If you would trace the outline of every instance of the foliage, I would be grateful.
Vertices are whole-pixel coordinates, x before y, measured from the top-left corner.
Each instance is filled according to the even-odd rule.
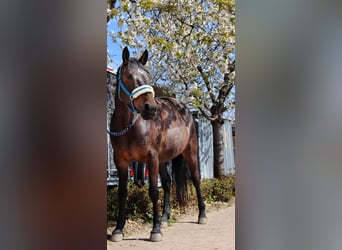
[[[134,220],[142,219],[144,221],[152,222],[152,203],[148,194],[148,185],[145,185],[141,188],[130,183],[128,187],[128,195],[126,209],[127,218]],[[201,181],[202,196],[206,202],[228,202],[235,194],[235,175],[231,174],[220,179],[210,179]],[[107,220],[116,220],[118,212],[118,189],[116,187],[107,191]],[[176,200],[175,190],[175,186],[173,183],[170,195],[171,219],[175,221],[175,214],[181,213],[178,203]],[[197,207],[197,198],[195,190],[191,182],[189,184],[187,198],[188,200],[187,207]],[[163,202],[163,190],[159,188],[159,204],[161,209]]]
[[[128,191],[126,209],[126,214],[128,218],[133,220],[142,219],[148,221],[152,218],[152,204],[148,192],[148,185],[145,185],[141,188],[135,185],[129,183],[128,187]],[[116,220],[118,213],[118,206],[119,202],[118,193],[118,188],[117,187],[108,190],[107,195],[107,220]]]
[[[158,97],[166,96],[171,97],[175,97],[175,93],[170,89],[164,86],[158,85],[152,85],[153,88],[155,92],[155,96]]]
[[[116,220],[118,212],[118,205],[119,201],[118,196],[118,189],[116,188],[112,188],[114,189],[108,189],[107,192],[107,220]]]
[[[186,102],[190,103],[196,108],[208,119],[222,121],[234,107],[234,98],[232,91],[235,81],[235,60],[233,56],[235,52],[235,0],[207,0],[177,1],[149,0],[132,1],[128,0],[116,1],[115,7],[111,12],[111,16],[119,28],[119,32],[112,33],[114,40],[118,40],[127,45],[142,50],[148,47],[151,57],[149,64],[154,77],[154,81],[163,84],[168,84]]]
[[[202,190],[203,196],[207,202],[216,202],[218,201],[223,202],[227,202],[232,198],[230,197],[235,196],[235,176],[231,174],[232,175],[225,176],[219,179],[215,179],[205,180],[202,183]]]
[[[128,196],[126,209],[130,219],[135,219],[139,218],[144,219],[148,219],[152,218],[152,205],[148,192],[148,185],[144,185],[141,189],[137,186],[130,183],[130,185],[128,189]]]

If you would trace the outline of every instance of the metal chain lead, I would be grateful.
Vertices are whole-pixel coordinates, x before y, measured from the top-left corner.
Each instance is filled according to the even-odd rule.
[[[107,133],[113,136],[119,136],[123,135],[128,132],[129,129],[133,127],[138,118],[138,115],[136,116],[135,117],[127,127],[122,130],[117,132],[107,131]]]

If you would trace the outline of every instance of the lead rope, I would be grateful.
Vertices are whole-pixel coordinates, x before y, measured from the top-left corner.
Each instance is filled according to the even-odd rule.
[[[129,129],[133,127],[138,118],[138,115],[136,115],[128,126],[122,130],[117,132],[111,131],[107,131],[107,133],[113,136],[117,136],[115,137],[123,135],[128,132]]]

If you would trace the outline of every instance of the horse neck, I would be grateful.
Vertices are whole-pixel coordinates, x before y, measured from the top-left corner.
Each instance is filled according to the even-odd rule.
[[[119,100],[117,93],[116,92],[115,99],[115,104],[114,117],[118,124],[126,125],[134,118],[134,114],[131,112],[126,104]]]

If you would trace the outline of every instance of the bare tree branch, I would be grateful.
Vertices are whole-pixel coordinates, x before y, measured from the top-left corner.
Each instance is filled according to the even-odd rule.
[[[211,87],[207,77],[205,75],[201,66],[197,66],[197,69],[200,73],[203,80],[205,84],[209,94],[212,102],[215,102],[215,97],[214,92]]]

